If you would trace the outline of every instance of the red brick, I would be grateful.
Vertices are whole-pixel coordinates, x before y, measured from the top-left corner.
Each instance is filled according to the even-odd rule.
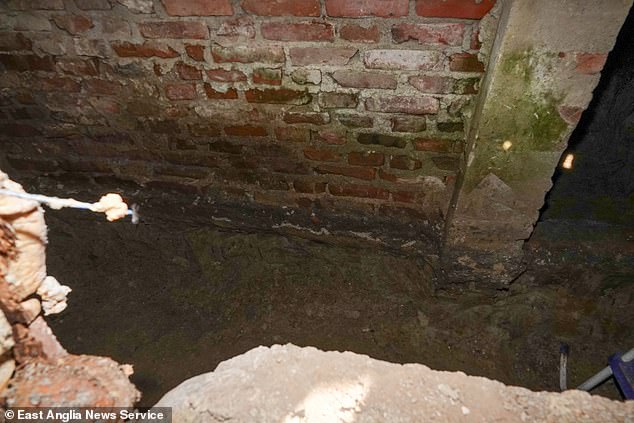
[[[133,44],[128,42],[112,43],[112,47],[118,56],[123,57],[148,57],[171,58],[178,57],[180,54],[169,46],[164,45],[151,42],[146,42],[142,44]]]
[[[251,103],[285,104],[291,104],[300,105],[307,104],[311,101],[312,97],[308,92],[283,88],[281,89],[251,89],[246,91],[245,93],[247,101]]]
[[[236,62],[241,63],[251,63],[255,62],[270,63],[283,63],[285,59],[284,52],[282,48],[278,46],[258,47],[251,47],[244,45],[229,47],[225,47],[215,44],[212,48],[212,55],[216,63]]]
[[[242,82],[247,80],[247,76],[242,72],[234,69],[230,70],[218,69],[211,69],[205,71],[208,77],[211,81],[224,82]]]
[[[380,31],[378,25],[372,25],[368,27],[365,27],[361,25],[353,24],[348,24],[341,27],[339,31],[340,37],[345,40],[355,42],[362,42],[375,43],[380,40]]]
[[[80,84],[77,82],[69,78],[59,77],[53,77],[49,78],[39,78],[33,81],[32,87],[37,90],[52,91],[75,92],[80,92]]]
[[[199,45],[185,45],[185,50],[188,56],[192,59],[198,61],[204,61],[204,48],[206,47]]]
[[[2,32],[0,35],[0,51],[4,52],[13,51],[20,51],[31,50],[32,44],[30,40],[20,33],[12,32]]]
[[[284,114],[283,119],[285,123],[293,124],[296,123],[303,123],[319,125],[325,124],[330,122],[330,117],[328,113],[312,112],[295,112],[289,111]]]
[[[385,147],[400,148],[404,148],[408,145],[406,139],[399,137],[384,134],[376,133],[361,133],[357,135],[357,140],[360,144],[369,145],[380,145]]]
[[[290,56],[293,66],[303,66],[316,64],[327,65],[336,65],[341,66],[346,65],[357,52],[358,50],[354,48],[332,48],[310,47],[295,47],[290,49]]]
[[[44,71],[51,72],[55,70],[54,62],[51,56],[47,56],[25,55],[0,54],[0,62],[5,66],[6,70],[25,71]]]
[[[87,31],[93,27],[93,23],[91,19],[87,17],[79,15],[54,15],[53,19],[55,23],[59,28],[64,30],[72,35],[76,35]]]
[[[306,147],[304,150],[304,155],[307,159],[315,161],[328,161],[332,162],[334,161],[338,161],[340,158],[339,154],[330,150],[319,149],[312,147]]]
[[[317,194],[325,192],[326,187],[326,183],[322,182],[317,182],[301,181],[297,180],[293,182],[293,186],[296,192],[305,193],[313,193]]]
[[[312,131],[311,135],[311,139],[315,142],[322,142],[326,144],[333,145],[342,145],[346,144],[346,134],[330,130],[325,130],[321,131]]]
[[[215,137],[220,136],[220,130],[215,126],[208,124],[202,124],[193,124],[188,127],[191,134],[195,136],[202,136]],[[195,150],[195,145],[194,148]]]
[[[480,31],[479,25],[475,24],[473,28],[471,35],[470,44],[470,48],[473,50],[478,50],[480,49],[482,45],[479,37]]]
[[[266,128],[258,126],[246,125],[239,126],[233,126],[225,127],[224,130],[226,134],[231,136],[254,137],[263,137],[268,135]]]
[[[168,15],[175,16],[212,16],[233,15],[233,9],[230,0],[161,0]]]
[[[352,128],[372,128],[374,125],[374,120],[369,116],[357,114],[345,113],[337,113],[336,117],[339,122],[345,126]]]
[[[334,41],[334,30],[331,24],[323,22],[305,22],[295,23],[273,22],[264,22],[261,27],[262,36],[266,39],[284,41]]]
[[[302,128],[286,127],[276,127],[275,130],[276,137],[279,141],[296,142],[308,142],[310,135],[310,130]]]
[[[405,132],[409,133],[420,132],[424,131],[426,128],[426,123],[425,119],[420,117],[414,116],[396,116],[391,119],[392,127],[392,132]]]
[[[98,112],[105,114],[116,114],[120,112],[120,107],[116,100],[112,98],[108,97],[103,97],[94,97],[89,99],[91,106]]]
[[[361,166],[381,166],[384,164],[385,158],[384,154],[380,153],[372,152],[352,152],[348,154],[348,162],[350,165]]]
[[[225,37],[235,37],[233,38],[241,37],[249,39],[255,38],[256,32],[255,22],[251,16],[239,16],[223,22],[216,33],[217,35]]]
[[[396,202],[409,203],[414,203],[418,201],[419,195],[418,193],[407,191],[394,191],[396,192],[392,192],[392,200]]]
[[[584,110],[583,108],[573,106],[561,105],[558,109],[559,114],[565,122],[571,125],[574,125],[578,123]]]
[[[423,75],[421,76],[413,76],[409,78],[409,83],[418,90],[425,93],[446,94],[453,92],[455,84],[455,78],[431,75]]]
[[[324,174],[332,174],[345,176],[360,179],[367,180],[371,180],[375,178],[376,174],[376,169],[368,167],[355,167],[323,164],[316,168],[317,173]]]
[[[364,59],[364,63],[367,68],[375,69],[398,70],[442,70],[444,66],[444,56],[441,52],[432,50],[370,50],[365,52]]]
[[[368,72],[342,71],[335,71],[332,76],[338,84],[344,87],[365,88],[388,89],[395,89],[397,86],[397,80],[393,75],[380,73]]]
[[[414,140],[413,144],[415,149],[419,151],[445,152],[451,151],[452,147],[452,141],[440,139],[421,138]]]
[[[171,100],[191,100],[196,98],[196,90],[194,84],[167,84],[165,87],[165,93],[167,98]]]
[[[206,95],[209,99],[238,99],[238,91],[234,88],[229,88],[224,92],[216,90],[209,84],[205,83],[204,88]]]
[[[280,86],[282,82],[282,69],[258,68],[254,69],[252,77],[254,84],[264,84]]]
[[[327,15],[334,17],[363,17],[367,16],[390,17],[400,17],[408,15],[409,0],[325,0],[326,9]]]
[[[401,155],[397,156],[391,156],[390,161],[390,168],[398,169],[403,170],[416,170],[422,168],[422,162],[419,160],[411,158],[405,155]]]
[[[319,103],[320,107],[325,108],[356,108],[358,104],[358,94],[350,93],[324,92],[319,94]]]
[[[350,184],[343,184],[329,183],[328,186],[329,191],[332,195],[339,196],[381,199],[386,201],[389,197],[389,192],[384,189],[366,185]]]
[[[320,16],[320,0],[243,0],[241,4],[244,11],[255,15],[266,16]]]
[[[392,97],[373,97],[366,99],[365,105],[367,110],[386,113],[401,113],[418,115],[438,113],[439,108],[438,100],[432,97],[419,96],[415,97],[397,96]]]
[[[450,70],[460,72],[485,72],[484,64],[478,60],[477,55],[468,53],[459,53],[451,56],[450,61]]]
[[[139,29],[142,35],[146,38],[157,39],[161,38],[178,39],[208,39],[209,33],[207,26],[203,22],[193,21],[164,21],[162,22],[145,22],[139,24]]]
[[[599,53],[576,53],[574,57],[576,62],[576,70],[581,73],[590,75],[600,73],[604,66],[607,59],[607,54]]]
[[[462,45],[464,34],[464,24],[459,23],[437,24],[422,24],[402,23],[392,28],[392,34],[393,40],[397,43],[402,43],[411,40],[418,41],[419,44],[432,45],[437,45],[458,46]]]
[[[186,80],[202,80],[202,74],[201,70],[193,66],[181,62],[176,65],[176,69],[178,74],[181,79]]]
[[[39,130],[31,126],[26,124],[12,123],[7,123],[5,124],[0,124],[0,132],[4,135],[12,136],[17,137],[31,137],[36,136],[42,134]]]
[[[489,12],[495,3],[495,0],[417,0],[416,5],[416,11],[417,15],[427,17],[453,18],[470,19],[480,19]]]

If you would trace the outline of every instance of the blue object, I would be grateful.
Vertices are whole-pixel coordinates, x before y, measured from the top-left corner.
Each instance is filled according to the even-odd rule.
[[[627,362],[622,360],[622,356],[620,353],[616,353],[609,357],[609,365],[613,373],[614,378],[626,399],[630,400],[634,400],[634,359]]]

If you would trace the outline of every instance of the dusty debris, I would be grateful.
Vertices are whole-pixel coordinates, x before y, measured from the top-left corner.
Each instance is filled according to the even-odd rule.
[[[311,347],[302,348],[289,344],[284,346],[259,347],[222,363],[214,371],[188,380],[165,395],[156,405],[173,407],[174,421],[186,422],[209,421],[209,416],[219,421],[334,422],[404,422],[427,421],[457,422],[468,421],[541,422],[545,421],[570,422],[628,422],[634,420],[634,402],[618,402],[579,391],[567,391],[563,393],[532,392],[523,388],[509,386],[485,378],[468,376],[460,372],[439,372],[418,364],[397,365],[349,352],[323,352]]]

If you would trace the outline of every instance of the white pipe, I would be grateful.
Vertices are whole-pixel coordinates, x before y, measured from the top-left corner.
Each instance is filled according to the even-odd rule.
[[[607,366],[599,372],[593,376],[577,387],[577,389],[586,391],[590,391],[603,382],[611,376],[612,376],[612,370],[610,366]],[[633,348],[621,356],[621,361],[628,362],[634,359],[634,348]]]

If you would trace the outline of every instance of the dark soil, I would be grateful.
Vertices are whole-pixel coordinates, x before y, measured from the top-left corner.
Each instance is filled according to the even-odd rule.
[[[569,363],[570,386],[575,386],[604,366],[610,354],[634,347],[634,322],[631,315],[634,303],[634,269],[627,254],[615,266],[613,258],[602,264],[580,265],[584,259],[575,256],[562,263],[564,246],[552,244],[546,235],[533,242],[534,265],[505,291],[480,290],[477,286],[433,287],[430,266],[425,260],[398,255],[374,246],[344,246],[262,232],[248,233],[211,226],[187,226],[174,223],[152,224],[107,223],[83,212],[47,212],[50,244],[48,251],[49,273],[73,288],[66,312],[47,318],[56,335],[70,352],[111,356],[119,362],[134,364],[133,381],[143,393],[142,405],[153,405],[163,394],[189,377],[213,370],[218,363],[260,345],[292,343],[302,346],[312,345],[325,350],[350,350],[388,361],[423,363],[434,369],[463,371],[538,390],[558,390],[559,344],[566,341],[572,348]],[[596,392],[618,399],[614,385],[607,384]]]

